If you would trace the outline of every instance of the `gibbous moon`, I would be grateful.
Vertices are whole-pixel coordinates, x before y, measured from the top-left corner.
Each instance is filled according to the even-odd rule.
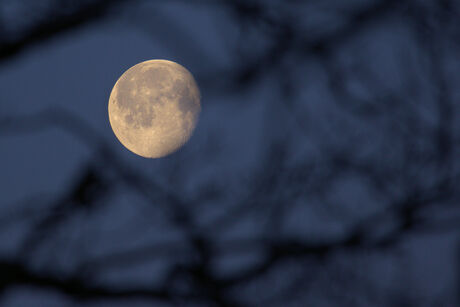
[[[166,60],[149,60],[135,65],[122,74],[114,86],[110,95],[108,107],[109,121],[115,135],[124,146],[135,154],[148,158],[157,158],[166,156],[176,151],[188,141],[191,136],[196,125],[201,110],[199,89],[191,73],[184,67],[174,62]]]

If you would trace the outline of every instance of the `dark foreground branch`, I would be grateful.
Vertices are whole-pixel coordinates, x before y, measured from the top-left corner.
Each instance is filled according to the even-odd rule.
[[[126,298],[141,298],[159,300],[163,301],[172,299],[172,295],[165,289],[156,289],[152,287],[141,289],[143,288],[128,289],[130,288],[119,288],[90,285],[82,280],[74,278],[63,278],[56,275],[39,273],[33,271],[22,264],[6,260],[0,260],[0,270],[2,273],[0,276],[0,289],[4,291],[11,287],[20,285],[27,286],[32,286],[61,292],[77,300],[113,299]]]
[[[58,7],[53,6],[45,16],[31,28],[14,38],[6,38],[4,34],[0,45],[0,62],[18,54],[24,50],[31,47],[45,42],[49,39],[57,35],[94,21],[102,17],[114,6],[122,2],[122,0],[95,0],[97,1],[84,2],[69,10],[69,4],[75,5],[76,1],[61,1]]]

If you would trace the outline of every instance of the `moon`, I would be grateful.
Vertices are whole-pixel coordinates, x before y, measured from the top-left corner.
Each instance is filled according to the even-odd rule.
[[[130,151],[145,158],[158,158],[166,156],[178,150],[189,140],[196,126],[201,109],[199,88],[192,74],[184,67],[174,62],[166,60],[149,60],[134,65],[121,75],[115,84],[110,95],[108,107],[108,114],[111,127],[118,140]]]

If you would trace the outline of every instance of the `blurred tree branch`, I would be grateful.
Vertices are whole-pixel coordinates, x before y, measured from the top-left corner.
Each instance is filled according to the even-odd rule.
[[[69,0],[51,1],[51,3],[42,2],[42,6],[48,4],[46,12],[36,23],[24,30],[19,34],[8,33],[7,29],[2,29],[2,37],[0,40],[0,61],[4,61],[9,58],[18,55],[23,51],[33,46],[46,42],[47,40],[65,32],[98,20],[109,12],[111,8],[123,2],[122,0],[100,0],[80,1],[77,5],[77,1]],[[30,13],[30,7],[25,14]],[[34,2],[31,6],[36,5]]]
[[[240,187],[243,196],[225,200],[219,190],[215,193],[215,182],[209,182],[209,188],[197,197],[188,197],[153,180],[147,175],[133,169],[115,153],[104,138],[86,122],[66,110],[53,108],[27,116],[0,116],[0,137],[56,127],[65,131],[93,150],[94,156],[83,165],[69,188],[57,197],[48,201],[45,212],[26,209],[35,202],[35,198],[20,203],[18,213],[2,213],[2,232],[13,224],[11,220],[27,220],[31,226],[14,257],[1,256],[0,264],[2,293],[21,284],[55,290],[78,300],[140,298],[180,304],[192,301],[219,306],[257,305],[266,298],[267,303],[299,294],[306,296],[317,278],[307,272],[311,266],[322,272],[340,255],[363,255],[394,252],[407,238],[424,233],[458,232],[460,193],[458,189],[460,170],[457,160],[460,136],[455,121],[457,114],[455,85],[445,68],[448,62],[458,61],[458,49],[448,57],[446,49],[458,29],[457,7],[453,1],[388,1],[372,1],[346,9],[337,8],[343,19],[338,27],[317,32],[304,30],[292,15],[299,1],[289,1],[294,9],[286,11],[284,4],[273,7],[261,1],[219,1],[217,5],[224,7],[243,31],[237,49],[239,58],[231,70],[220,75],[228,90],[242,91],[271,74],[279,81],[280,88],[273,88],[274,98],[281,101],[279,109],[284,109],[302,125],[302,136],[314,145],[312,151],[295,162],[289,149],[293,141],[287,137],[269,141],[266,153],[251,172],[249,181]],[[52,240],[57,229],[79,211],[93,212],[102,205],[109,207],[107,199],[117,186],[126,187],[146,200],[153,216],[159,213],[166,218],[166,226],[180,231],[181,237],[132,247],[120,244],[119,249],[96,256],[78,258],[69,273],[46,267],[39,271],[30,264],[33,257]],[[343,51],[356,41],[365,46],[368,33],[391,22],[401,23],[409,28],[408,40],[415,39],[416,51],[409,56],[422,66],[424,81],[401,55],[400,73],[409,87],[393,88],[378,76],[378,71],[368,63],[380,60],[362,58],[365,53],[353,55],[356,65],[350,68],[343,63]],[[53,6],[31,27],[16,36],[5,36],[0,42],[0,59],[4,61],[53,36],[108,15],[111,9],[122,1],[93,0],[80,3],[63,1]],[[322,70],[317,76],[327,92],[321,107],[329,112],[326,116],[315,113],[308,120],[303,118],[305,99],[297,96],[303,84],[295,84],[294,68],[311,62]],[[286,231],[287,218],[299,209],[315,208],[315,201],[320,202],[323,214],[339,217],[343,229],[336,234],[311,235],[309,226],[295,234]],[[99,281],[104,274],[113,270],[148,263],[159,259],[165,261],[166,272],[153,283],[136,286],[124,283],[117,287]],[[294,261],[302,273],[292,274],[284,284],[285,294],[255,292],[255,298],[234,294],[253,284],[268,282],[271,274],[275,274]],[[362,213],[347,206],[347,199],[342,196],[334,198],[334,187],[339,180],[356,180],[373,198],[360,200]],[[248,218],[265,225],[261,233],[249,232],[239,238],[227,238],[226,233]],[[250,28],[270,37],[269,47],[256,52],[252,48],[244,49]],[[218,264],[224,258],[258,254],[257,260],[223,273]],[[211,204],[226,203],[225,210],[205,221],[201,220],[200,204],[208,199]],[[418,300],[398,296],[379,303],[421,306]],[[215,85],[215,70],[202,78],[210,87]],[[433,106],[433,113],[427,112],[422,116],[422,102]],[[323,118],[312,130],[307,128],[316,115]],[[411,91],[423,91],[425,101],[418,100]],[[366,95],[350,86],[352,81],[364,88]],[[379,144],[376,150],[365,149],[370,142]],[[346,285],[346,278],[333,276],[339,283]],[[104,169],[109,169],[116,174],[110,178]],[[373,297],[378,294],[363,286]]]

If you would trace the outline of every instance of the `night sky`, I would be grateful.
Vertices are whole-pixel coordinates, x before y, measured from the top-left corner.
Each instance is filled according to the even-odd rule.
[[[454,0],[384,0],[322,1],[276,0],[210,1],[9,0],[0,2],[0,306],[433,306],[460,307],[460,74],[460,4]],[[167,59],[183,65],[194,75],[201,92],[201,114],[193,136],[179,151],[161,159],[145,159],[132,153],[119,143],[110,126],[107,111],[109,94],[120,75],[135,64],[152,59]]]

